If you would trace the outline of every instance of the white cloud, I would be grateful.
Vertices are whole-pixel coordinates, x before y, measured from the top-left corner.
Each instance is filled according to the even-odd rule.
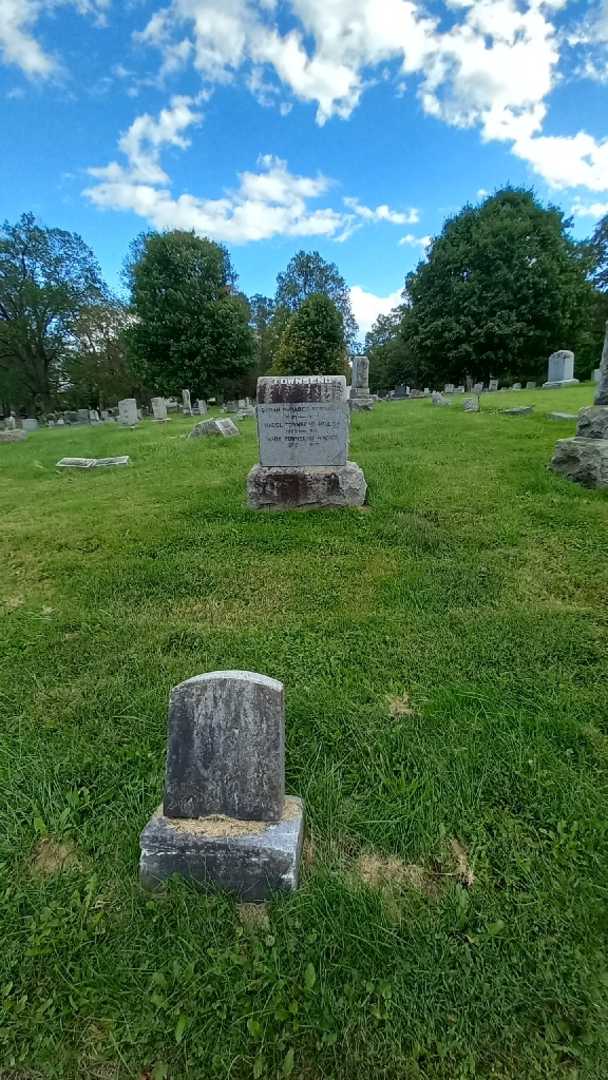
[[[608,214],[608,202],[597,202],[590,204],[583,204],[578,198],[571,208],[571,212],[574,216],[581,217],[588,217],[594,219],[600,219]]]
[[[302,101],[315,104],[318,124],[332,117],[350,117],[367,86],[378,79],[393,79],[398,97],[413,86],[425,113],[459,127],[478,126],[482,139],[504,141],[552,186],[579,184],[598,191],[608,188],[603,162],[603,144],[586,145],[591,137],[582,132],[564,137],[561,146],[542,134],[549,94],[559,80],[558,63],[567,38],[556,30],[554,15],[567,0],[445,0],[449,19],[442,21],[438,5],[430,16],[420,0],[287,0],[285,10],[292,23],[286,32],[277,22],[275,0],[178,0],[172,0],[155,13],[139,39],[160,49],[164,71],[173,61],[170,50],[180,43],[187,61],[185,41],[191,40],[193,63],[205,80],[224,82],[234,79],[244,66],[249,87],[263,105],[276,102],[282,90]],[[576,47],[587,49],[608,38],[608,0],[601,0],[576,38]],[[575,156],[570,168],[555,159],[562,153]],[[597,72],[608,70],[608,62],[593,61]],[[282,101],[279,108],[286,113],[290,102]]]
[[[431,242],[432,238],[430,235],[416,236],[414,234],[408,233],[399,239],[399,246],[404,246],[419,247],[424,250],[426,249]]]
[[[81,15],[93,15],[98,24],[104,24],[104,12],[111,0],[2,0],[0,15],[0,56],[5,63],[19,67],[28,78],[48,78],[58,73],[61,67],[57,58],[47,53],[35,38],[34,33],[37,22],[43,14],[63,4],[74,6]]]
[[[482,187],[478,189],[476,194],[478,198],[482,199],[487,197],[489,193],[489,191]]]
[[[361,335],[364,336],[371,327],[379,315],[388,313],[395,307],[402,302],[401,295],[402,290],[398,289],[384,297],[375,294],[367,291],[358,285],[353,285],[350,290],[351,304],[354,316],[359,326]]]
[[[372,211],[355,198],[345,197],[346,206],[356,207],[356,213],[338,210],[331,207],[311,208],[310,202],[326,195],[333,182],[322,174],[312,177],[290,173],[286,161],[270,154],[259,156],[257,171],[244,171],[239,174],[237,187],[214,199],[184,193],[175,198],[170,191],[170,178],[161,163],[162,152],[168,147],[186,148],[191,144],[186,131],[200,122],[202,116],[195,108],[207,94],[204,90],[196,97],[174,96],[156,117],[146,114],[139,115],[120,137],[118,145],[127,162],[122,164],[115,160],[106,165],[88,168],[88,174],[96,181],[83,192],[97,207],[135,212],[159,229],[172,228],[193,229],[216,239],[236,243],[267,239],[276,236],[323,236],[342,241],[353,232],[353,219],[360,215],[364,222],[417,220],[418,212],[413,209],[404,214],[382,204]]]
[[[406,211],[397,211],[392,209],[386,204],[379,205],[374,209],[361,204],[357,198],[351,197],[344,197],[344,204],[356,215],[367,221],[374,222],[384,221],[401,225],[418,223],[420,214],[418,209],[412,207]]]
[[[574,136],[539,136],[535,138],[523,138],[514,143],[513,152],[525,160],[554,188],[581,187],[597,192],[608,191],[608,138],[599,141],[584,131],[580,131]]]

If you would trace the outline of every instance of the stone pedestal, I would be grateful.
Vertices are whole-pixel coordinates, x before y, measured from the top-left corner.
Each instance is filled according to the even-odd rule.
[[[224,671],[197,676],[172,689],[169,708],[169,736],[164,803],[151,818],[140,836],[140,880],[147,889],[156,889],[171,875],[178,874],[202,885],[234,892],[243,901],[266,901],[276,892],[296,889],[303,834],[303,805],[300,799],[284,795],[284,699],[282,683],[265,676],[245,671]]]
[[[558,441],[551,464],[551,469],[588,488],[608,489],[608,407],[595,406],[579,410],[576,437]]]
[[[354,462],[348,462],[349,422],[349,408],[346,396],[346,379],[342,376],[305,376],[278,378],[265,377],[258,380],[256,411],[260,452],[260,462],[249,473],[247,480],[248,505],[254,509],[284,509],[359,506],[365,501],[366,485],[362,471]]]
[[[154,890],[171,875],[177,874],[201,885],[231,892],[242,901],[266,901],[276,892],[290,892],[296,890],[303,835],[303,805],[300,799],[286,797],[281,819],[276,822],[241,822],[221,817],[193,820],[167,818],[159,808],[141,834],[140,882],[148,889]]]
[[[604,489],[608,488],[608,439],[587,439],[578,437],[558,441],[550,467],[555,472],[560,473],[569,479],[586,487]]]
[[[348,462],[342,466],[278,467],[266,467],[259,464],[253,467],[247,476],[247,491],[248,505],[254,509],[286,509],[360,506],[365,503],[367,487],[363,472],[356,463]]]
[[[573,377],[574,361],[574,353],[568,350],[560,350],[549,356],[548,369],[548,380],[543,385],[543,389],[551,389],[565,387],[578,384],[579,380]]]

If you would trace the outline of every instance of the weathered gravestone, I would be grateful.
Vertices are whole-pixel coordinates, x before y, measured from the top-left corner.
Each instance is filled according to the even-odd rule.
[[[534,409],[534,406],[521,406],[499,410],[504,415],[531,415]]]
[[[22,421],[22,430],[26,432],[30,432],[34,431],[38,429],[38,420],[34,418],[27,418]]]
[[[488,388],[490,392],[496,392],[499,387],[499,379],[490,379]]]
[[[198,412],[198,415],[203,416],[207,415],[208,411],[208,407],[206,401],[202,399],[198,399],[196,403]]]
[[[484,390],[484,383],[482,382],[478,382],[474,384],[473,389],[473,393],[477,394],[481,394]]]
[[[480,403],[478,398],[470,398],[464,400],[463,405],[464,411],[472,413],[476,413],[480,411]]]
[[[90,423],[90,417],[88,408],[81,408],[77,410],[78,423],[86,424]]]
[[[261,377],[257,384],[257,426],[261,461],[251,469],[247,479],[248,504],[253,509],[273,508],[277,509],[358,506],[364,503],[367,489],[363,472],[356,463],[348,461],[349,427],[349,407],[346,397],[346,381],[344,376],[296,376],[292,377]]]
[[[192,414],[191,398],[189,389],[182,389],[182,411],[183,415],[191,416]]]
[[[465,389],[464,385],[460,385],[456,387],[455,393],[461,394],[465,394]]]
[[[153,415],[153,422],[165,422],[168,420],[167,411],[167,406],[164,397],[156,396],[151,399],[151,404]]]
[[[455,388],[453,383],[449,383],[444,385],[444,394],[451,394],[455,392]]]
[[[431,395],[431,401],[434,406],[451,406],[451,401],[447,398],[440,392],[434,390]]]
[[[579,380],[573,377],[574,363],[574,353],[568,350],[558,350],[549,356],[548,367],[548,379],[543,385],[543,389],[548,389],[559,388],[578,384]]]
[[[352,368],[351,383],[349,401],[351,409],[358,410],[371,410],[374,405],[374,398],[370,395],[369,384],[369,358],[365,355],[354,355],[352,358]]]
[[[10,431],[14,431],[16,428],[16,422],[15,417],[12,413],[4,420],[5,430]]]
[[[522,390],[522,384],[519,382],[517,382],[512,385],[511,389],[515,391],[518,391]]]
[[[607,324],[594,406],[581,409],[578,415],[577,429],[575,438],[558,441],[550,466],[553,470],[586,487],[608,489],[608,321]]]
[[[118,402],[118,414],[119,423],[125,426],[133,427],[138,424],[139,419],[136,399],[132,398],[128,398]]]
[[[573,420],[577,420],[577,414],[559,411],[554,411],[547,414],[549,419],[560,421]]]
[[[601,372],[601,368],[598,368],[593,370],[592,377],[593,381],[597,384],[599,384],[600,380]]]
[[[100,417],[99,412],[95,409],[91,409],[89,412],[89,419],[90,423],[100,423]]]
[[[253,672],[221,671],[197,676],[178,685],[170,692],[168,742],[164,802],[141,834],[140,881],[152,890],[171,875],[178,874],[204,885],[234,892],[243,900],[265,901],[276,891],[290,892],[296,889],[303,834],[303,802],[296,797],[284,797],[284,688],[281,682]]]
[[[536,381],[530,380],[529,379],[526,383],[526,390],[531,390],[536,389]]]
[[[188,434],[188,438],[194,438],[217,435],[226,438],[240,435],[239,429],[230,418],[221,419],[217,418],[199,422]]]

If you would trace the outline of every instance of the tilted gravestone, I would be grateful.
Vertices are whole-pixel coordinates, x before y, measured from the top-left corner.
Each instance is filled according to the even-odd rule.
[[[295,797],[284,797],[284,690],[282,682],[246,671],[222,671],[196,676],[172,689],[169,704],[168,745],[164,802],[141,834],[140,881],[152,889],[174,873],[211,887],[230,890],[243,900],[265,901],[275,892],[296,889],[303,834],[303,803]]]
[[[374,398],[370,395],[369,384],[369,358],[365,355],[355,355],[352,359],[352,371],[349,401],[351,410],[371,410],[374,405]]]
[[[570,439],[558,441],[550,466],[553,470],[586,487],[604,489],[608,488],[608,322],[607,322],[598,383],[594,405],[580,410],[578,417],[576,436]]]
[[[124,399],[118,402],[118,417],[120,425],[132,427],[136,425],[139,421],[136,398]]]
[[[363,472],[356,463],[348,461],[349,427],[349,406],[346,397],[346,381],[344,376],[294,376],[290,377],[261,377],[257,385],[257,424],[260,460],[251,470],[247,479],[248,505],[255,509],[276,509],[359,506],[364,503],[367,489]]]
[[[188,434],[188,438],[194,438],[217,435],[226,438],[240,435],[239,429],[230,418],[221,419],[217,418],[199,422]]]
[[[558,350],[549,356],[548,367],[548,379],[543,385],[543,389],[551,389],[574,385],[578,384],[579,380],[573,377],[574,363],[574,353],[568,350]]]
[[[182,389],[182,411],[183,415],[191,416],[192,414],[191,397],[189,389]]]

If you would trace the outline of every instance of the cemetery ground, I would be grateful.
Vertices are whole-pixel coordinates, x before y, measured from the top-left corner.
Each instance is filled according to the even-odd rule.
[[[180,439],[195,420],[35,431],[24,443],[0,446],[2,657],[0,960],[0,1076],[5,1080],[48,1078],[343,1078],[605,1078],[608,1047],[608,813],[608,497],[573,485],[547,470],[556,440],[574,434],[575,423],[550,421],[545,411],[575,411],[593,399],[590,384],[563,390],[484,395],[479,416],[421,401],[384,403],[354,416],[350,455],[366,471],[370,505],[360,510],[266,513],[245,508],[245,474],[258,458],[254,419],[243,420],[240,439]],[[143,894],[138,881],[138,835],[163,795],[168,689],[194,674],[224,668],[249,669],[281,679],[286,689],[287,791],[305,798],[307,831],[300,889],[263,907],[244,906],[177,881],[158,899]],[[62,473],[54,468],[59,457],[122,455],[132,458],[128,468]],[[533,416],[501,416],[494,410],[532,402]]]

